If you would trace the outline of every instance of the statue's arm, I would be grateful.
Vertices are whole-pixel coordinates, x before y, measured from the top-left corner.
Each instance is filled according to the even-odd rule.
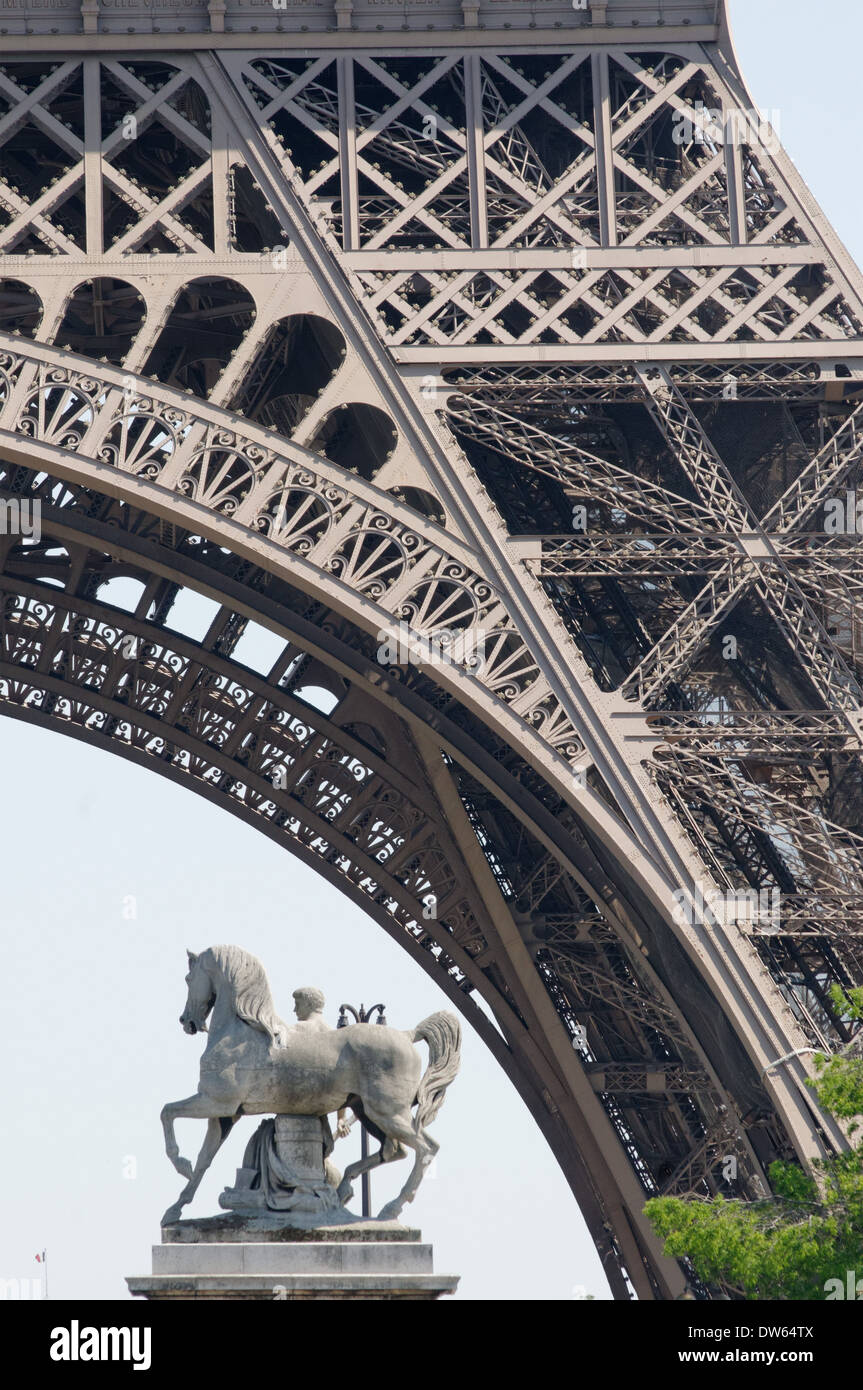
[[[337,1111],[337,1118],[336,1137],[343,1138],[347,1136],[351,1127],[355,1121],[356,1117],[352,1115],[350,1119],[346,1119],[347,1111],[345,1106]]]

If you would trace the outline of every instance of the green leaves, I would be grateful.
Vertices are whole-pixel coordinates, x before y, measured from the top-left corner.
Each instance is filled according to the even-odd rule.
[[[699,1277],[708,1285],[722,1285],[750,1300],[791,1300],[824,1299],[827,1280],[838,1279],[846,1287],[848,1270],[863,1273],[863,1145],[854,1150],[817,1164],[817,1181],[794,1163],[776,1162],[769,1169],[773,1198],[749,1203],[736,1200],[663,1197],[649,1200],[644,1209],[658,1235],[665,1240],[665,1254],[690,1260]],[[863,1115],[863,1060],[835,1056],[819,1059],[818,1075],[811,1083],[823,1107],[844,1120]],[[863,1018],[863,989],[852,990],[848,996],[838,989],[833,1000],[849,1020]]]
[[[819,1055],[815,1060],[819,1075],[808,1083],[815,1091],[822,1107],[839,1118],[848,1119],[863,1115],[863,1060],[833,1056],[829,1060]],[[850,1127],[852,1133],[860,1126],[856,1124]]]

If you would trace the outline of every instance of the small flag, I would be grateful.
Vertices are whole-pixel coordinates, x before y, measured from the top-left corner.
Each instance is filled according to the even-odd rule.
[[[36,1261],[42,1263],[46,1262],[46,1251],[44,1250],[39,1254],[37,1253],[35,1257]]]

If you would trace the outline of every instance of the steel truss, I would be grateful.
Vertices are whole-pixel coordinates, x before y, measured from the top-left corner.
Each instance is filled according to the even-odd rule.
[[[617,1297],[710,1296],[662,1252],[641,1211],[647,1194],[764,1194],[767,1163],[796,1154],[805,1162],[849,1143],[807,1091],[805,1047],[848,1045],[853,1031],[831,1006],[830,985],[863,979],[860,807],[863,615],[856,491],[862,467],[863,293],[859,276],[751,103],[734,64],[722,4],[610,1],[580,16],[561,0],[525,6],[500,0],[440,0],[430,31],[428,6],[339,0],[252,15],[218,4],[190,4],[175,18],[127,6],[122,40],[87,1],[50,14],[56,37],[10,4],[0,98],[0,709],[149,766],[262,829],[364,907],[450,995],[509,1073],[569,1178]],[[171,626],[176,599],[188,587],[217,601],[209,632],[195,642]],[[241,640],[253,621],[282,639],[269,670],[243,664]],[[141,597],[127,610],[112,600],[115,579],[135,579]],[[41,536],[15,525],[37,505]],[[323,687],[334,702],[325,714],[309,693]]]

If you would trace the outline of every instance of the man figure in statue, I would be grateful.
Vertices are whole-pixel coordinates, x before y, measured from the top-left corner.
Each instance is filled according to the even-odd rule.
[[[298,1021],[293,1028],[298,1031],[329,1031],[329,1026],[323,1017],[323,1009],[325,1005],[325,997],[321,991],[315,987],[301,987],[293,992],[294,1010]],[[341,1176],[332,1166],[327,1155],[332,1151],[333,1141],[327,1117],[323,1116],[322,1123],[326,1126],[325,1147],[325,1166],[329,1165],[337,1176],[333,1185],[337,1186]],[[348,1131],[353,1120],[349,1121],[345,1124],[345,1108],[338,1110],[338,1136],[343,1137]],[[331,1183],[332,1178],[328,1172]]]
[[[325,1003],[325,998],[322,991],[314,987],[303,987],[293,991],[294,1009],[298,1022],[294,1026],[296,1030],[309,1031],[330,1031],[330,1027],[326,1022],[322,1013]]]
[[[325,997],[322,991],[315,987],[301,987],[293,992],[294,1010],[298,1021],[294,1026],[295,1031],[331,1031],[323,1016],[323,1009],[325,1005]],[[333,1149],[334,1143],[328,1117],[324,1115],[320,1117],[323,1128],[323,1151],[325,1175],[331,1187],[337,1188],[341,1180],[341,1173],[332,1162],[329,1156]],[[338,1111],[340,1121],[344,1119],[345,1110]]]

